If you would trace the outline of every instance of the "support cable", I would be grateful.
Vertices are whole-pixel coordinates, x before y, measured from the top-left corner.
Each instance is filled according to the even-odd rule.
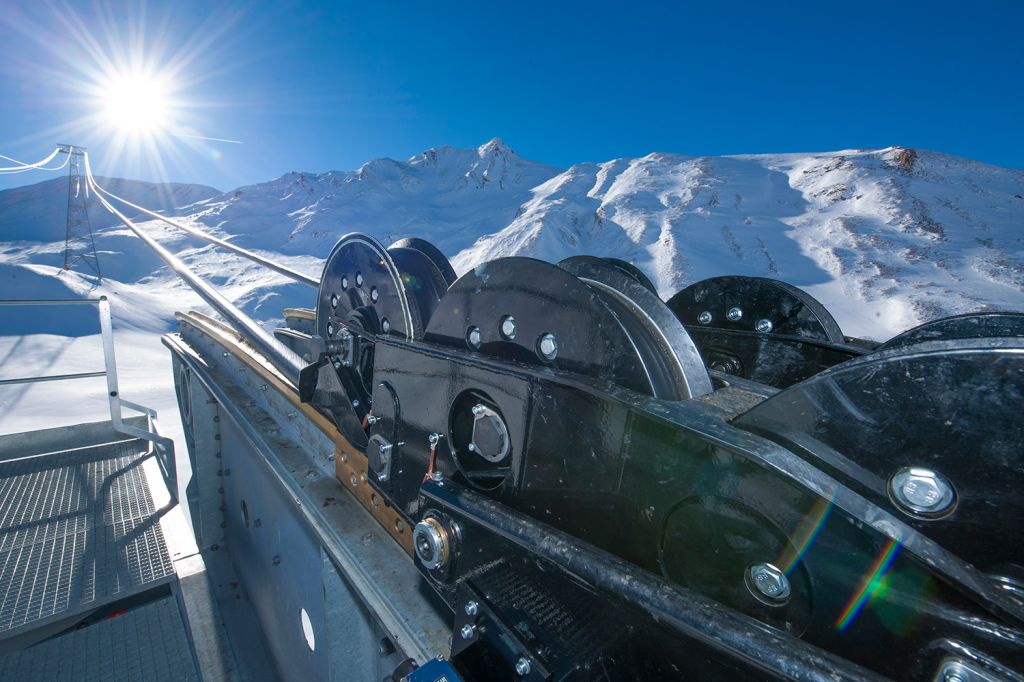
[[[0,167],[0,172],[15,171],[38,169],[51,161],[60,152],[60,148],[55,148],[52,153],[43,160],[30,164],[24,163],[6,156],[0,155],[3,158],[18,164],[18,166],[8,167]]]
[[[88,154],[85,158],[86,183],[96,191],[96,196],[103,206],[120,220],[137,236],[141,239],[184,281],[207,303],[225,318],[232,322],[236,331],[259,352],[263,355],[298,387],[300,371],[306,364],[301,357],[285,346],[228,300],[200,278],[179,259],[142,230],[108,201],[104,196],[104,192],[96,184],[91,171]]]
[[[320,284],[319,280],[312,278],[229,242],[140,206],[113,194],[98,185],[90,174],[90,183],[96,192],[139,211],[153,218],[160,220],[193,236],[231,251],[295,281],[317,289]]]
[[[0,170],[0,175],[8,175],[26,172],[34,170],[49,171],[58,171],[67,166],[70,161],[70,155],[68,155],[60,165],[51,167],[42,167],[28,166],[15,170],[5,170],[7,171]]]

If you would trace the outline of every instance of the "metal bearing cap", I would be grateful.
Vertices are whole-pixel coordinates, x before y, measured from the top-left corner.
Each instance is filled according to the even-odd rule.
[[[425,568],[431,570],[443,567],[449,559],[449,541],[447,532],[438,519],[431,517],[426,517],[415,526],[413,534],[413,542],[416,554]]]
[[[477,404],[471,409],[474,416],[472,439],[468,449],[494,464],[500,462],[508,455],[510,448],[510,439],[508,431],[500,416],[492,409],[482,404]]]

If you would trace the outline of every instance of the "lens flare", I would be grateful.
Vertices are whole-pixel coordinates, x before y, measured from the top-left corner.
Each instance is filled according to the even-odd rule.
[[[846,630],[868,603],[878,594],[884,591],[885,583],[885,575],[895,559],[900,545],[896,540],[890,539],[861,581],[858,591],[853,594],[834,625],[840,631]]]

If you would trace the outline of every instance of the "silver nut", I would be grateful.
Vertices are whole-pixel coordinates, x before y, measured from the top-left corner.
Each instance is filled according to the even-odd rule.
[[[370,294],[371,301],[375,303],[379,300],[379,292],[377,287],[372,287]]]
[[[771,321],[767,319],[761,319],[756,322],[755,327],[757,332],[766,334],[771,332],[773,328],[773,325]]]
[[[520,657],[516,663],[515,668],[516,673],[521,677],[524,677],[530,673],[531,667],[530,662],[524,657]]]
[[[383,333],[388,334],[391,328],[388,318],[383,318],[381,322],[381,326]]]
[[[734,322],[739,321],[743,316],[743,312],[741,308],[737,307],[731,307],[727,312],[727,319]]]
[[[460,634],[463,640],[468,640],[472,639],[476,632],[476,626],[472,624],[466,624],[460,629]]]
[[[357,286],[361,287],[363,283],[363,277],[361,273],[362,272],[357,272],[355,278],[355,282]]]
[[[327,326],[327,332],[329,336],[333,335],[334,334],[334,330],[333,325],[329,323]]]
[[[478,603],[473,600],[469,600],[465,605],[464,610],[467,616],[473,617],[477,615],[478,611]]]
[[[331,303],[332,307],[337,307],[338,301],[338,297],[336,294],[332,294],[331,297]]]
[[[558,348],[557,342],[553,333],[546,333],[541,336],[538,343],[538,348],[541,355],[548,360],[552,360],[556,357]]]
[[[890,493],[896,504],[909,513],[937,514],[945,511],[952,506],[955,496],[952,485],[940,474],[933,470],[921,467],[910,467],[899,470],[890,480]]]
[[[751,566],[748,570],[748,577],[749,583],[762,596],[774,602],[781,602],[788,598],[791,593],[790,583],[784,572],[770,563],[759,563]]]
[[[346,275],[343,275],[341,279],[341,286],[344,290],[348,288],[348,279]]]
[[[473,414],[476,415],[482,414],[484,412],[485,408],[482,404],[477,404],[473,406],[472,411]]]
[[[516,334],[516,326],[515,319],[510,315],[504,317],[501,322],[500,330],[503,337],[510,340],[514,338]]]
[[[482,337],[479,328],[475,326],[471,326],[467,332],[467,341],[470,347],[476,349],[480,347],[482,341]]]
[[[698,316],[698,322],[705,325],[710,323],[713,319],[712,314],[708,311],[702,311]]]

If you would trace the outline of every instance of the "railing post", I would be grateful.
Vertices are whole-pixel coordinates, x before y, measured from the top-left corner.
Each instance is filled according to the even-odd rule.
[[[101,296],[98,302],[98,308],[106,376],[110,416],[115,430],[122,431],[122,418],[112,329],[110,306],[106,296]]]

